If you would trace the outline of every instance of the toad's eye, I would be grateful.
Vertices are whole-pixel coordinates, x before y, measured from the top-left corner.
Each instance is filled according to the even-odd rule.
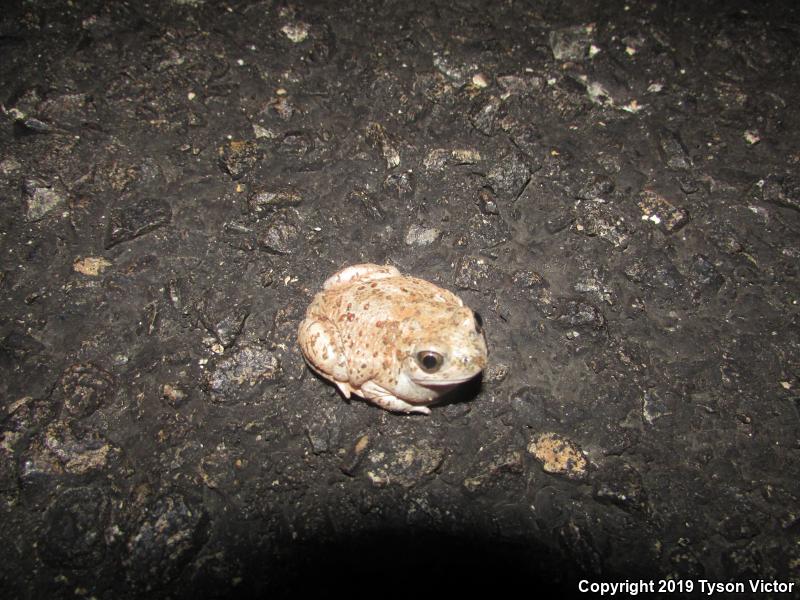
[[[421,369],[427,373],[436,373],[441,367],[444,360],[442,355],[433,351],[421,351],[416,354],[416,360]]]
[[[481,333],[483,329],[483,320],[481,316],[478,312],[473,311],[476,331],[479,333]]]

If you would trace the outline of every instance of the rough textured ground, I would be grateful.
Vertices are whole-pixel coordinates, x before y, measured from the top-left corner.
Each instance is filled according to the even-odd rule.
[[[226,597],[340,588],[351,596],[493,589],[516,581],[532,594],[547,582],[573,591],[581,575],[593,581],[665,578],[722,581],[762,578],[800,584],[798,259],[800,255],[800,11],[790,2],[431,2],[283,3],[175,1],[169,3],[25,2],[12,4],[0,19],[0,370],[0,586],[14,598]],[[345,264],[383,261],[454,290],[483,315],[492,363],[485,376],[426,417],[391,415],[356,399],[349,403],[306,368],[295,344],[296,326],[323,279]]]

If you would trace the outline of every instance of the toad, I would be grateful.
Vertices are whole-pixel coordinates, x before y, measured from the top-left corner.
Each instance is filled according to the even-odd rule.
[[[298,332],[298,342],[308,364],[319,375],[335,384],[347,399],[356,394],[384,409],[397,412],[431,414],[428,405],[458,385],[476,377],[487,365],[487,349],[480,316],[464,305],[458,296],[425,280],[403,275],[392,265],[359,264],[345,268],[328,278],[309,306]]]

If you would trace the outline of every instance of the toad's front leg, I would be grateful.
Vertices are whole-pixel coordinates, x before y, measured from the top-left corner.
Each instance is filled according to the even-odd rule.
[[[428,407],[409,403],[396,397],[384,388],[372,381],[367,381],[355,392],[371,402],[384,409],[395,412],[410,413],[416,413],[429,415],[431,411]]]

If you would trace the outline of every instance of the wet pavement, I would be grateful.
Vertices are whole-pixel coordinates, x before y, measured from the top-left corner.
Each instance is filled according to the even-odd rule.
[[[15,598],[261,597],[341,590],[351,596],[498,591],[517,584],[530,591],[635,580],[676,582],[661,595],[720,582],[778,581],[775,597],[797,596],[800,585],[800,338],[798,334],[800,231],[800,10],[791,2],[412,2],[306,3],[175,0],[166,3],[16,2],[0,18],[0,425],[0,587]],[[390,414],[355,397],[348,401],[306,367],[296,343],[297,327],[322,281],[345,265],[385,263],[454,291],[482,315],[489,351],[488,370],[421,416]]]

